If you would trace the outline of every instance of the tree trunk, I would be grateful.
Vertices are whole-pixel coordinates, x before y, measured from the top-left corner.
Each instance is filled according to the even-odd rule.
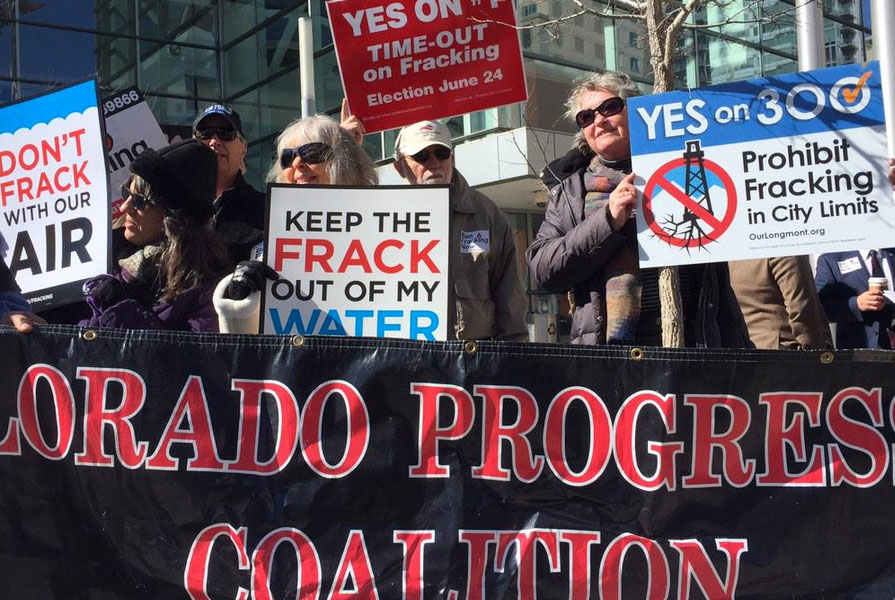
[[[668,22],[661,0],[652,0],[647,5],[645,13],[647,33],[654,76],[654,94],[674,89],[674,76],[672,68],[673,47],[669,48],[668,44],[676,45],[678,32],[668,32]],[[665,267],[659,270],[658,282],[659,290],[662,337],[662,346],[676,348],[684,347],[684,338],[683,315],[679,275],[677,267]]]

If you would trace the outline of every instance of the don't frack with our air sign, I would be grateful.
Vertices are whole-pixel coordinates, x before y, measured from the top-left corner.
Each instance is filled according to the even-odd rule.
[[[872,62],[723,85],[688,91],[632,98],[628,109],[634,171],[642,195],[637,217],[641,266],[658,266],[830,252],[860,248],[890,246],[895,238],[895,206],[887,174],[885,130],[878,63]]]

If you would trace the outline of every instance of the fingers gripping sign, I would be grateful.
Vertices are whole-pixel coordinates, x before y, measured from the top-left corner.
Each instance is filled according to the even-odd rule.
[[[608,207],[609,214],[613,230],[618,231],[622,228],[630,217],[631,217],[636,206],[637,193],[634,184],[635,174],[631,173],[625,177],[622,181],[610,195]]]
[[[347,99],[343,99],[341,107],[340,124],[342,128],[349,132],[358,144],[362,144],[365,131],[365,129],[361,121],[355,116],[351,114],[350,108]]]

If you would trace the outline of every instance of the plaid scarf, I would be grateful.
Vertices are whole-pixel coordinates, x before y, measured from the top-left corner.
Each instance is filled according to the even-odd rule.
[[[606,343],[630,344],[635,342],[641,311],[640,307],[642,289],[636,245],[626,243],[602,267],[601,271],[605,284],[605,313]],[[610,194],[626,176],[626,172],[612,168],[595,156],[584,175],[585,197],[585,217],[599,210],[607,210]],[[633,218],[623,227],[622,232],[633,241],[635,233]],[[630,160],[624,164],[612,164],[630,173]]]

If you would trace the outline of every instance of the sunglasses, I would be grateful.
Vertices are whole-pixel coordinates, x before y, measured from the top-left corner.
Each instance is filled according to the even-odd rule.
[[[591,125],[594,121],[597,113],[606,118],[619,114],[625,108],[625,100],[619,97],[612,97],[607,99],[595,108],[584,109],[578,112],[575,117],[576,124],[582,129]]]
[[[147,205],[155,204],[145,195],[131,191],[127,185],[122,185],[120,190],[122,199],[126,201],[129,197],[135,210],[141,211],[145,209]]]
[[[301,158],[306,164],[320,164],[332,160],[334,153],[333,148],[327,144],[320,142],[313,142],[297,147],[283,148],[280,154],[280,164],[283,169],[287,168],[291,166],[297,156]]]
[[[427,162],[431,153],[439,160],[443,161],[451,157],[452,153],[452,149],[442,146],[438,146],[436,149],[430,152],[427,148],[409,156],[414,160],[414,161],[421,164]]]
[[[235,140],[238,136],[238,134],[235,129],[229,128],[205,128],[194,131],[194,137],[196,140],[207,141],[216,136],[222,141],[227,142]]]

